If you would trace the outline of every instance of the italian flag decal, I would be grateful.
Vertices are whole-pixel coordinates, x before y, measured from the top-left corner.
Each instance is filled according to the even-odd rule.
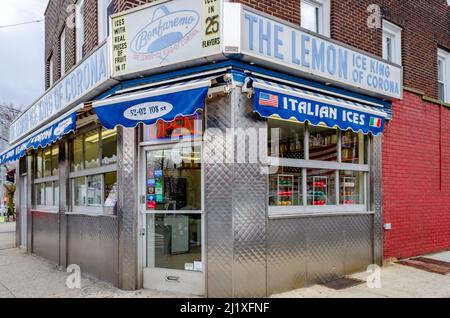
[[[382,120],[381,118],[371,117],[370,120],[370,125],[371,127],[380,128],[381,126]]]

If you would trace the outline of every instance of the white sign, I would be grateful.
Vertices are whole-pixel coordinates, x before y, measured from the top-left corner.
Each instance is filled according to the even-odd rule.
[[[11,125],[9,131],[9,140],[11,144],[18,139],[33,130],[37,128],[53,116],[63,111],[73,105],[79,102],[81,98],[94,89],[107,81],[110,77],[108,62],[108,56],[107,45],[105,44],[73,70],[69,73],[58,83],[48,91],[16,120]]]
[[[221,53],[220,29],[222,0],[193,0],[187,1],[175,0],[157,5],[144,6],[142,9],[134,10],[117,15],[112,18],[112,54],[113,76],[119,76],[154,69],[160,67],[194,60]]]
[[[293,71],[304,75],[318,77],[326,81],[356,88],[387,97],[402,98],[402,68],[362,52],[295,28],[243,8],[241,21],[242,27],[242,42],[241,53],[245,56],[249,56],[252,61],[259,60],[285,67],[289,71]],[[230,19],[226,15],[223,19]]]

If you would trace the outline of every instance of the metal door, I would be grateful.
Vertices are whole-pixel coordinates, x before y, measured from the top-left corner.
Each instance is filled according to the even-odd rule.
[[[141,148],[140,161],[141,165],[139,181],[141,185],[141,211],[143,230],[142,254],[143,268],[143,287],[147,288],[201,295],[205,295],[205,282],[204,267],[205,261],[203,201],[203,174],[201,148],[201,142],[190,142],[186,143],[166,144]]]

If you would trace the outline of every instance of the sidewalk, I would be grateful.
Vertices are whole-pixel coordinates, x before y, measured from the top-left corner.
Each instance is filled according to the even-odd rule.
[[[392,264],[381,269],[381,289],[370,289],[367,284],[363,284],[339,291],[328,288],[321,285],[317,285],[288,292],[275,295],[271,297],[298,298],[351,298],[355,297],[364,298],[384,298],[388,297],[393,298],[450,298],[450,275],[442,275],[428,272],[411,267],[397,264]],[[450,252],[445,252],[432,255],[428,255],[427,257],[449,262],[450,260]],[[349,276],[356,279],[366,280],[370,273],[363,272]]]
[[[15,236],[13,223],[2,223],[0,227],[0,298],[21,297],[96,297],[100,298],[125,297],[133,297],[150,298],[157,297],[168,298],[189,297],[189,295],[171,293],[152,290],[122,291],[107,283],[85,277],[81,278],[81,289],[70,289],[66,287],[66,280],[69,274],[58,269],[46,260],[35,255],[29,254],[22,250],[14,247]],[[271,297],[302,298],[320,298],[329,297],[338,298],[361,297],[365,298],[398,297],[416,298],[421,297],[450,297],[450,275],[443,275],[431,273],[411,267],[396,264],[392,264],[381,269],[381,289],[371,289],[365,284],[360,285],[338,291],[319,285],[274,295]],[[427,257],[450,262],[450,251],[428,256]],[[362,272],[350,276],[362,280],[366,280],[369,274]]]
[[[8,222],[4,223],[0,223],[0,250],[11,248],[15,247],[15,237],[16,223],[14,222]]]

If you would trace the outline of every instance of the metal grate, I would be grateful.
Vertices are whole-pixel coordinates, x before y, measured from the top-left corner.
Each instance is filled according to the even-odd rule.
[[[362,280],[356,279],[354,278],[345,277],[323,283],[322,285],[329,288],[336,290],[341,290],[356,286],[364,283],[364,281]]]
[[[398,262],[399,264],[408,266],[412,267],[433,273],[441,274],[442,275],[446,275],[450,273],[450,263],[448,262],[433,259],[421,257],[416,258],[404,260]]]

